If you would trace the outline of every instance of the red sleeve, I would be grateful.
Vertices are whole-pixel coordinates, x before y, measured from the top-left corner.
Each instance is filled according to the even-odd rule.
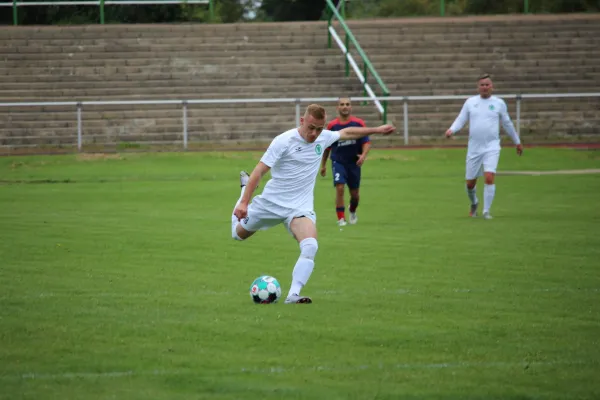
[[[366,125],[364,121],[364,120],[361,119],[356,117],[352,117],[352,120],[355,122],[359,123],[361,127],[366,127]]]
[[[331,130],[331,129],[337,122],[337,118],[329,122],[329,124],[327,126],[327,130]]]

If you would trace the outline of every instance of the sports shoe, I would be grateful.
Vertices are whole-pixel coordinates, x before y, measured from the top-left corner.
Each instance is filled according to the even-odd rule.
[[[490,215],[490,213],[489,212],[484,212],[483,214],[483,218],[487,220],[490,220],[494,218]]]
[[[478,215],[477,211],[478,207],[478,203],[476,203],[471,205],[469,215],[471,217],[477,217]]]
[[[350,213],[349,224],[356,224],[358,220],[356,213]]]
[[[241,171],[240,174],[240,187],[243,187],[247,185],[249,180],[249,174],[245,171]]]
[[[293,294],[288,296],[284,302],[284,304],[308,304],[312,303],[312,302],[311,298],[302,296],[300,296],[297,294]]]
[[[339,219],[337,223],[339,227],[345,226],[347,225],[347,221],[346,223],[345,219]]]

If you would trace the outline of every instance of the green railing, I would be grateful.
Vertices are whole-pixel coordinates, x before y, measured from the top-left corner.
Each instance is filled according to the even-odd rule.
[[[351,64],[363,86],[363,96],[372,98],[382,116],[383,123],[387,123],[387,101],[385,100],[380,104],[368,83],[369,72],[381,89],[384,96],[389,96],[389,91],[364,52],[344,20],[345,10],[345,0],[340,0],[340,12],[331,0],[325,0],[330,14],[328,20],[328,45],[331,49],[332,36],[344,53],[345,59],[345,75],[349,77],[350,71]],[[352,44],[361,58],[363,63],[362,74],[350,53],[350,44]],[[339,24],[345,32],[345,40],[343,44],[332,25],[334,16],[338,20]]]
[[[149,5],[156,4],[160,5],[171,4],[207,4],[209,8],[210,21],[214,21],[214,0],[75,0],[53,1],[49,0],[33,1],[20,1],[14,0],[11,2],[0,2],[0,7],[12,7],[13,13],[13,24],[18,26],[18,7],[25,6],[72,6],[76,5],[99,6],[100,21],[101,25],[105,23],[105,14],[104,10],[106,5]]]

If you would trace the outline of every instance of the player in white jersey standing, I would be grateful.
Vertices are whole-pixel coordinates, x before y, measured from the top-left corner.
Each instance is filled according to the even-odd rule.
[[[492,96],[493,82],[487,73],[478,78],[478,96],[473,96],[466,100],[457,118],[445,134],[448,138],[461,129],[469,122],[469,132],[468,149],[466,159],[466,190],[471,204],[469,216],[477,217],[478,201],[476,194],[476,186],[477,178],[483,174],[485,181],[484,191],[483,218],[491,219],[490,209],[495,195],[495,176],[500,154],[500,147],[499,124],[501,123],[505,131],[509,135],[516,146],[517,155],[521,155],[523,151],[522,145],[508,113],[506,104],[500,97]]]
[[[321,161],[323,151],[338,140],[355,140],[373,134],[391,134],[396,129],[390,125],[383,125],[376,128],[366,128],[350,127],[336,132],[324,130],[326,114],[323,107],[314,104],[308,106],[298,128],[291,129],[275,137],[257,165],[249,176],[245,171],[240,172],[241,195],[234,208],[231,221],[232,237],[237,240],[245,240],[258,231],[283,223],[300,245],[300,255],[292,272],[292,283],[285,303],[312,303],[311,298],[300,296],[301,290],[306,284],[314,268],[314,261],[318,248],[316,222],[313,201],[314,188]],[[261,179],[271,169],[271,178],[267,183],[262,193],[252,199],[253,194]]]

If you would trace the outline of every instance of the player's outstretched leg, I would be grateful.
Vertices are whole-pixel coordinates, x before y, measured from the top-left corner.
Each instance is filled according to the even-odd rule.
[[[249,180],[249,174],[244,171],[240,171],[240,183],[241,191],[240,196],[234,207],[234,211],[241,199],[245,191],[246,186]],[[239,222],[236,216],[232,212],[231,223],[232,234],[232,238],[236,240],[243,240],[237,233],[237,226]]]
[[[312,236],[301,241],[299,245],[300,247],[301,253],[295,265],[292,276],[292,283],[290,290],[284,304],[308,304],[312,303],[311,298],[299,295],[301,291],[308,281],[314,268],[314,259],[318,249],[318,242]]]

